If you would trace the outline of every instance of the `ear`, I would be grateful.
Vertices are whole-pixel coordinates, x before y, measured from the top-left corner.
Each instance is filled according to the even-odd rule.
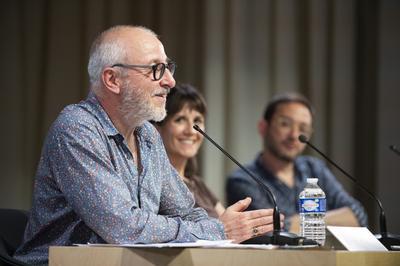
[[[266,120],[262,119],[260,119],[258,123],[258,128],[259,136],[260,134],[261,138],[265,138],[264,137],[268,129],[268,122]]]
[[[105,68],[102,73],[102,80],[104,85],[106,89],[115,94],[120,94],[121,90],[121,79],[119,78],[120,74],[116,69],[108,67],[109,68]]]

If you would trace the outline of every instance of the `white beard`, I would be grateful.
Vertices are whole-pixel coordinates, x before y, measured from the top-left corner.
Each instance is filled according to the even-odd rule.
[[[160,121],[164,119],[166,115],[166,110],[164,105],[162,108],[152,106],[150,99],[151,96],[147,94],[145,90],[141,89],[135,88],[129,84],[131,82],[127,82],[122,88],[121,94],[122,100],[120,108],[119,108],[122,115],[123,120],[129,125],[134,127],[142,125],[146,121],[151,120],[156,121]]]

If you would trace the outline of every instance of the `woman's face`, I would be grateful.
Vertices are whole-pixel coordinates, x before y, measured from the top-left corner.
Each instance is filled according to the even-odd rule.
[[[195,130],[193,129],[193,125],[197,124],[202,129],[204,129],[205,119],[203,115],[194,109],[190,109],[188,104],[185,104],[182,109],[167,120],[159,129],[161,135],[169,157],[172,161],[177,160],[188,159],[196,155],[203,140],[203,136]]]

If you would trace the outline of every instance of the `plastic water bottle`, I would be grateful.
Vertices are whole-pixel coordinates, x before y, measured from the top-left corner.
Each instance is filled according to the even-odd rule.
[[[301,236],[314,240],[320,244],[324,246],[326,234],[325,232],[326,228],[325,223],[326,201],[325,193],[323,191],[317,184],[318,180],[317,178],[307,178],[307,184],[303,191],[299,195],[300,226],[300,232]]]

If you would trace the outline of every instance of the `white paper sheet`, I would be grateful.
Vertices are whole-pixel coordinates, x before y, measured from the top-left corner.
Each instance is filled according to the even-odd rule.
[[[145,248],[198,248],[231,248],[254,249],[275,249],[280,247],[272,245],[258,245],[254,244],[250,245],[238,244],[232,243],[232,240],[211,241],[203,240],[199,240],[195,242],[183,243],[168,243],[146,244],[90,244],[92,243],[84,244],[75,244],[76,246],[85,247],[83,246],[90,247],[124,247]]]
[[[388,251],[376,238],[366,227],[351,227],[331,226],[327,226],[327,228],[341,243],[347,250],[352,251]]]

